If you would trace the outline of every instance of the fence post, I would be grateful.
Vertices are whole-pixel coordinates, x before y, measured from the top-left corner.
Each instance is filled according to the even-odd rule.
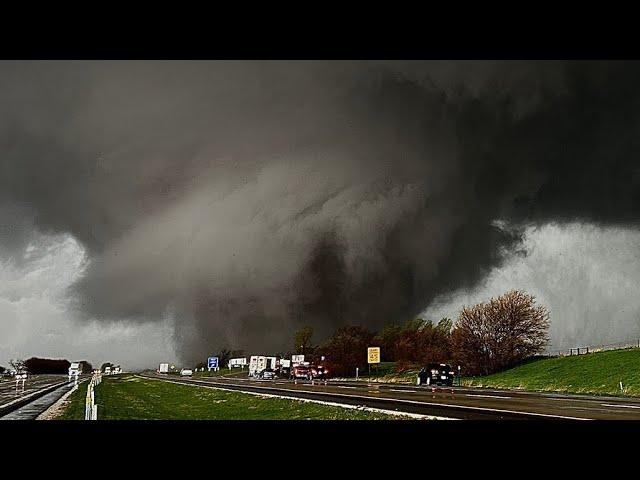
[[[94,386],[98,384],[101,378],[99,374],[93,374],[87,389],[87,393],[85,403],[85,420],[97,420],[97,406],[95,405],[95,401]]]

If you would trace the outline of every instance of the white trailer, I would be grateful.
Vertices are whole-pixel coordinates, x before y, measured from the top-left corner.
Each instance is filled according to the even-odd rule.
[[[158,372],[161,373],[168,373],[169,371],[169,364],[167,363],[161,363],[159,366]]]
[[[277,358],[269,356],[251,356],[249,366],[249,376],[255,376],[264,370],[268,368],[275,370],[276,366]]]
[[[291,360],[283,359],[281,359],[280,362],[280,367],[283,368],[290,368],[291,366]]]
[[[247,361],[246,357],[241,357],[239,358],[233,358],[229,360],[229,362],[228,366],[230,369],[234,368],[238,368],[238,367],[242,369],[247,365]]]

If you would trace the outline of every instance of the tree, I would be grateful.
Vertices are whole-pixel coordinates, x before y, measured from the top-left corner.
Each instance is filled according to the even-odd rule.
[[[463,308],[455,324],[452,334],[452,339],[455,359],[462,364],[466,372],[472,374],[488,374],[499,371],[542,351],[548,341],[549,314],[545,306],[535,305],[535,297],[524,292],[513,290],[497,298],[492,298],[489,302]]]
[[[449,334],[451,331],[453,327],[453,321],[447,317],[443,317],[438,323],[436,328],[445,333]]]
[[[87,361],[83,360],[84,361],[79,362],[83,373],[90,373],[93,371],[93,367],[91,363]]]
[[[217,354],[218,358],[218,364],[219,368],[223,368],[224,367],[228,364],[231,357],[231,353],[233,353],[227,348],[223,349]]]
[[[294,349],[297,353],[301,354],[312,353],[312,348],[311,339],[313,335],[313,328],[309,326],[305,326],[294,333]]]
[[[381,356],[383,361],[396,361],[397,359],[396,344],[403,331],[402,326],[397,324],[386,324],[383,328],[375,337],[374,342],[381,347]]]
[[[103,363],[100,369],[104,374],[106,367],[112,368],[114,366],[113,364],[109,362],[104,362],[106,363]]]
[[[32,357],[24,361],[24,365],[29,373],[34,374],[67,374],[71,363],[65,359],[51,359]]]
[[[5,373],[7,369],[4,367],[0,365],[0,375]]]
[[[9,364],[14,372],[19,373],[20,373],[26,370],[25,362],[21,359],[10,359]]]
[[[346,326],[338,329],[330,339],[319,350],[319,354],[324,355],[326,360],[326,365],[334,376],[347,375],[353,376],[356,366],[362,371],[367,365],[367,348],[371,345],[374,335],[362,326]]]

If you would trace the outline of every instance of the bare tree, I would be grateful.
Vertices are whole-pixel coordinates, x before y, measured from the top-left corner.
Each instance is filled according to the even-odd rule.
[[[542,351],[548,341],[549,314],[545,306],[535,305],[535,297],[524,292],[513,290],[497,298],[493,298],[488,302],[462,309],[452,332],[452,338],[455,357],[464,367],[466,371],[472,374],[487,374],[499,371]]]
[[[25,362],[21,359],[10,359],[9,364],[13,370],[13,371],[17,373],[21,373],[25,371],[26,367]]]
[[[313,328],[309,326],[305,326],[294,333],[294,349],[297,353],[306,354],[310,353],[313,350],[312,346],[311,341],[313,334]]]

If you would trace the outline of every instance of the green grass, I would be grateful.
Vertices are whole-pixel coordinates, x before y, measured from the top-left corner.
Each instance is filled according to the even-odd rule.
[[[131,375],[125,375],[119,378],[103,377],[102,383],[96,387],[95,396],[98,407],[98,418],[102,420],[151,420],[155,419],[172,420],[300,420],[308,419],[349,420],[363,420],[396,419],[400,417],[378,413],[292,400],[262,397],[236,392],[225,391],[195,386],[180,385],[157,380],[142,378]],[[59,419],[83,419],[86,385],[70,396],[70,404]]]
[[[58,419],[79,419],[84,420],[85,412],[85,404],[88,385],[89,381],[88,380],[79,384],[77,390],[70,395],[68,399],[70,402],[62,414]]]
[[[365,381],[387,383],[415,383],[415,379],[419,369],[412,369],[399,373],[395,372],[396,362],[382,362],[374,366],[372,364],[371,375],[369,376],[368,368],[361,372],[359,372],[358,381]],[[339,377],[334,380],[339,380],[344,379],[354,381],[356,376],[350,377]]]
[[[640,349],[627,349],[564,357],[558,357],[535,360],[502,372],[484,377],[467,378],[463,383],[469,386],[474,386],[574,393],[640,396]],[[619,381],[623,381],[624,391],[620,390]]]

